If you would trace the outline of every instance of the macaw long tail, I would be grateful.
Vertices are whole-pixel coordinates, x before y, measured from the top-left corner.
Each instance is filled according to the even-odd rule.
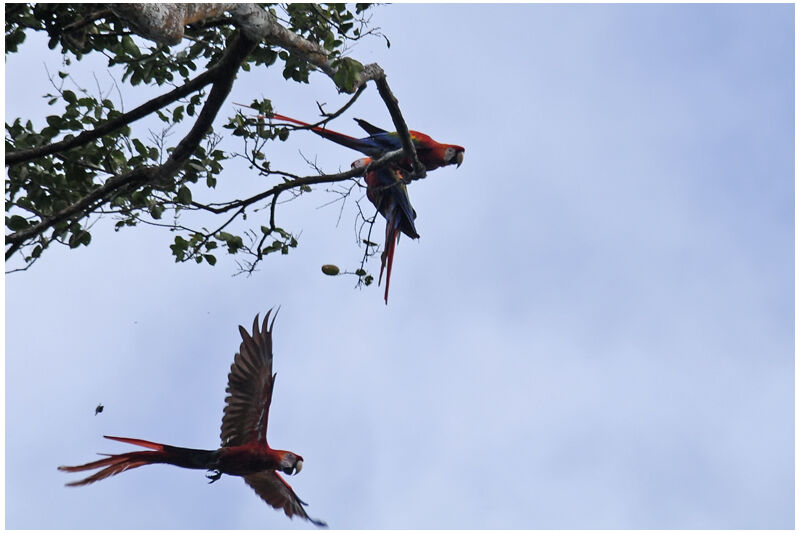
[[[386,148],[378,145],[373,141],[355,138],[335,131],[320,127],[314,126],[308,123],[289,117],[275,113],[273,113],[272,118],[311,128],[312,131],[324,138],[341,145],[355,150],[369,156],[378,156],[385,152]]]
[[[382,262],[379,280],[379,286],[381,282],[385,266],[386,269],[387,281],[385,288],[385,304],[388,305],[388,295],[395,247],[400,237],[400,228],[392,228],[393,224],[389,221],[387,221],[386,231],[385,252]]]
[[[69,486],[83,486],[109,477],[133,468],[149,464],[164,463],[192,469],[213,469],[218,455],[216,451],[199,450],[170,446],[139,439],[106,436],[106,438],[149,448],[156,451],[142,451],[111,455],[103,459],[77,466],[58,466],[59,470],[67,472],[76,472],[104,468],[85,479],[65,484]]]

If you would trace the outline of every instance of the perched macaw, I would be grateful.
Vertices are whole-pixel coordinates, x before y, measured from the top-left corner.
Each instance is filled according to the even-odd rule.
[[[319,135],[338,144],[354,149],[372,158],[376,159],[388,152],[403,148],[400,138],[396,132],[388,132],[363,121],[359,122],[371,135],[360,139],[343,134],[321,127],[317,127],[293,118],[273,113],[272,118],[307,127]],[[465,148],[457,145],[437,143],[428,135],[415,131],[410,131],[410,135],[415,147],[420,162],[429,170],[453,164],[459,166],[463,161]],[[408,168],[409,162],[404,160],[399,165]]]
[[[384,251],[381,257],[381,269],[379,277],[379,286],[385,269],[387,277],[387,282],[385,288],[385,301],[388,306],[388,294],[395,247],[400,237],[401,232],[413,239],[419,238],[414,223],[416,213],[411,205],[401,170],[395,166],[387,166],[373,170],[369,170],[365,176],[365,181],[367,185],[367,197],[378,210],[386,220],[385,239]],[[367,166],[371,162],[371,158],[363,158],[353,162],[351,168]]]
[[[212,483],[225,474],[243,477],[245,482],[267,503],[277,509],[282,509],[288,517],[299,516],[318,526],[327,526],[324,522],[309,517],[304,508],[304,503],[277,471],[290,475],[301,472],[304,458],[294,453],[270,448],[266,438],[269,411],[275,376],[272,371],[272,323],[268,325],[270,311],[266,314],[260,332],[258,314],[254,320],[252,336],[239,325],[242,342],[230,370],[221,429],[221,447],[216,450],[203,450],[177,447],[138,439],[106,436],[105,438],[148,448],[154,451],[138,451],[119,454],[78,466],[59,466],[59,470],[72,472],[104,468],[83,480],[71,482],[66,486],[82,486],[104,479],[127,470],[149,464],[164,463],[186,468],[210,470],[208,477]]]

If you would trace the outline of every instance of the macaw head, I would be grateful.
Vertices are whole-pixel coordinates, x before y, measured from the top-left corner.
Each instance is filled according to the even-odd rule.
[[[444,158],[445,165],[456,164],[458,168],[463,162],[465,149],[463,147],[456,145],[448,145],[445,149],[444,155],[443,160]]]
[[[437,142],[428,135],[415,131],[410,131],[411,137],[416,146],[420,160],[429,171],[444,166],[455,164],[458,166],[463,162],[464,153],[465,149],[458,145],[445,144]]]
[[[288,475],[293,475],[298,473],[302,470],[303,462],[303,458],[299,455],[289,452],[283,452],[280,457],[279,465],[277,469]]]

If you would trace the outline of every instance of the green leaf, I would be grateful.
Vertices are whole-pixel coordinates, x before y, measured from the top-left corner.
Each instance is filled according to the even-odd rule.
[[[174,242],[170,247],[173,251],[173,255],[176,257],[176,261],[183,259],[190,243],[180,236],[176,236]]]
[[[134,57],[138,57],[141,55],[138,46],[134,42],[130,35],[125,35],[122,39],[122,46],[123,50],[129,54]]]
[[[132,143],[139,154],[143,156],[147,156],[148,154],[147,148],[145,146],[139,139],[133,139]]]
[[[49,126],[56,128],[60,128],[63,122],[63,120],[61,116],[53,115],[51,115],[45,118]]]
[[[10,217],[6,217],[6,225],[10,230],[14,231],[18,231],[26,228],[29,226],[29,222],[23,217],[19,215],[14,215]]]
[[[216,264],[216,260],[217,261],[215,256],[210,254],[204,254],[203,257],[209,265],[213,266]]]
[[[153,218],[156,219],[160,219],[163,213],[164,209],[163,205],[157,204],[158,205],[153,205],[150,209],[150,213]]]
[[[186,205],[191,204],[192,199],[192,195],[190,189],[186,185],[182,185],[177,192],[177,196],[178,202]]]
[[[341,90],[347,92],[353,92],[354,90],[360,74],[363,70],[363,65],[359,62],[351,58],[346,57],[337,62],[337,69],[334,75],[334,81]]]
[[[87,231],[83,230],[79,230],[73,233],[72,234],[68,242],[69,248],[76,248],[82,244],[86,246],[90,243],[91,239],[91,235]]]

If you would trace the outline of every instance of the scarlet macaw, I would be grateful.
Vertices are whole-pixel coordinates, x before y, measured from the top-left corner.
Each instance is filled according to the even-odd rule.
[[[388,294],[394,253],[396,244],[399,240],[401,232],[413,239],[419,238],[414,223],[416,213],[411,205],[401,170],[395,166],[387,166],[373,170],[369,170],[365,176],[367,187],[367,197],[383,216],[386,220],[385,240],[384,251],[381,258],[381,268],[379,280],[380,285],[385,267],[387,278],[385,290],[385,301],[388,306]],[[371,158],[363,158],[353,162],[351,168],[367,166],[371,162]]]
[[[78,466],[58,466],[59,470],[69,472],[103,469],[82,480],[67,483],[67,486],[82,486],[101,480],[127,470],[148,464],[165,463],[185,468],[210,470],[208,477],[212,483],[225,474],[240,476],[267,503],[277,509],[282,509],[288,517],[299,516],[318,526],[327,526],[324,522],[309,517],[304,508],[304,503],[277,471],[290,475],[301,472],[304,458],[292,452],[272,449],[267,444],[266,435],[269,411],[275,376],[272,372],[272,323],[267,326],[271,311],[266,314],[260,332],[258,314],[254,319],[252,336],[239,325],[242,342],[230,370],[221,429],[221,447],[216,450],[201,450],[171,446],[139,439],[105,436],[105,438],[148,448],[155,451],[138,451],[119,454]]]
[[[388,152],[402,148],[401,140],[396,132],[388,132],[363,121],[359,122],[361,126],[366,128],[370,136],[360,139],[346,135],[321,127],[317,127],[293,118],[274,113],[272,117],[276,119],[307,127],[322,137],[362,153],[376,159]],[[463,161],[465,148],[457,145],[437,143],[428,135],[415,131],[409,131],[420,161],[427,170],[433,170],[440,167],[453,164],[459,166]],[[400,165],[407,167],[409,163],[404,160]]]

